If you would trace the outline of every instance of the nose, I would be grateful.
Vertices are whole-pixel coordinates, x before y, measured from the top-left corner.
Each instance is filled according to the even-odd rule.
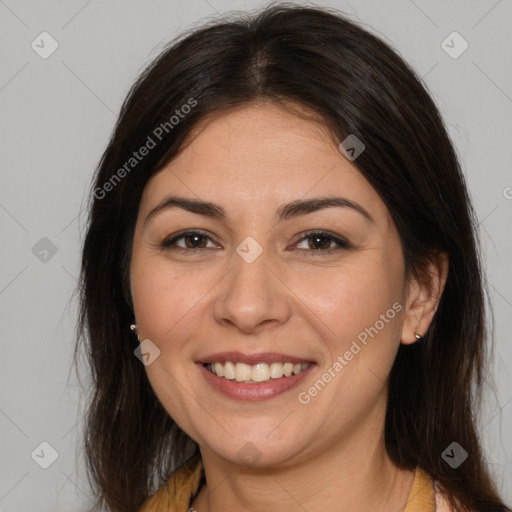
[[[272,263],[264,251],[257,259],[249,263],[237,254],[233,255],[233,266],[220,284],[213,309],[215,321],[225,326],[234,326],[240,331],[247,334],[254,334],[260,332],[263,328],[276,326],[285,322],[291,317],[291,293],[281,277],[272,267]]]

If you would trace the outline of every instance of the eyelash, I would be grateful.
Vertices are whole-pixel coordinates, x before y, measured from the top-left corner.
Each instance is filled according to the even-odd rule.
[[[315,237],[320,237],[328,239],[338,245],[337,247],[324,250],[322,249],[312,249],[308,250],[300,249],[294,249],[296,250],[309,252],[312,256],[330,254],[336,251],[343,249],[347,250],[352,248],[351,244],[347,241],[341,238],[335,236],[326,231],[320,230],[305,232],[304,235],[295,245],[296,245],[305,240]],[[164,250],[182,251],[187,252],[198,253],[209,249],[207,248],[194,248],[172,247],[177,241],[190,235],[199,235],[213,241],[208,235],[200,231],[186,231],[164,240],[159,246]]]

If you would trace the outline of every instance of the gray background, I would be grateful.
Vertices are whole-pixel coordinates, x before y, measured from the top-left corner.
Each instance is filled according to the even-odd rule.
[[[0,361],[0,511],[80,511],[91,503],[79,445],[84,394],[71,367],[77,303],[74,296],[84,224],[84,198],[94,169],[107,142],[122,101],[138,72],[172,36],[201,19],[234,9],[253,9],[264,3],[235,0],[152,1],[28,1],[0,0],[0,109],[1,170],[0,221],[2,230],[0,292],[2,354]],[[512,314],[512,240],[509,227],[512,211],[511,137],[512,133],[512,44],[512,6],[510,0],[455,1],[397,0],[382,2],[378,0],[348,1],[316,2],[343,10],[389,41],[426,81],[444,117],[459,154],[479,218],[484,256],[495,314],[494,390],[489,386],[482,416],[480,430],[492,469],[505,501],[512,504],[512,350],[509,320]],[[42,59],[30,46],[43,30],[49,32],[60,46],[48,59]],[[468,42],[469,48],[456,59],[447,54],[440,44],[455,30]],[[44,447],[32,452],[45,440],[58,452],[58,459],[46,470],[35,463],[50,463],[51,452]],[[447,41],[456,50],[461,48],[461,40]]]

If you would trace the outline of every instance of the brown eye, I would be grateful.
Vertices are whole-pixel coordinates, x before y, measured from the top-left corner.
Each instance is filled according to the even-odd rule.
[[[184,232],[173,237],[165,240],[160,244],[162,248],[167,249],[190,250],[196,250],[207,249],[207,241],[212,239],[204,234],[200,232],[196,231],[187,231],[189,232]],[[176,243],[182,240],[184,241],[184,245]]]
[[[294,249],[306,241],[307,246],[299,249],[306,249],[305,253],[326,253],[328,254],[341,249],[348,249],[352,247],[347,241],[324,231],[310,232],[295,244]],[[186,231],[178,234],[164,240],[160,245],[164,250],[200,251],[212,248],[212,246],[208,247],[208,241],[212,242],[213,248],[218,247],[208,235],[198,231]]]
[[[348,249],[352,246],[347,241],[332,235],[329,233],[324,231],[308,232],[295,246],[295,247],[307,240],[307,249],[314,252],[324,252],[329,253],[341,249]],[[334,242],[335,247],[331,246]]]

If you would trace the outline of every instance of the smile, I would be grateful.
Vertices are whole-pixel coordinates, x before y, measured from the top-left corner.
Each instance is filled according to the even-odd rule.
[[[306,370],[310,363],[296,363],[288,362],[284,363],[278,362],[273,362],[269,364],[262,362],[252,365],[239,362],[235,363],[228,361],[224,363],[220,362],[210,363],[206,364],[206,368],[214,374],[225,379],[248,383],[259,383],[290,376],[297,375]]]
[[[250,402],[267,400],[290,391],[295,388],[317,367],[317,363],[294,363],[288,362],[256,363],[251,365],[244,363],[225,361],[226,362],[203,363],[195,363],[209,387],[216,392],[226,397],[239,401]],[[217,371],[223,375],[218,375]]]

